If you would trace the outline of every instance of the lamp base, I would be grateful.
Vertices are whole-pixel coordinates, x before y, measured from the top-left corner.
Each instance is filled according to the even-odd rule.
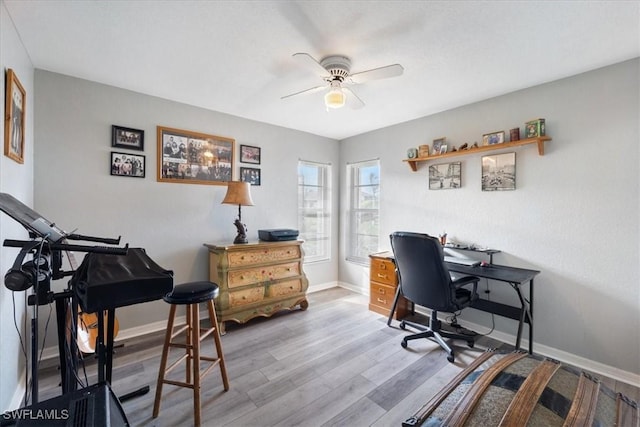
[[[238,234],[234,240],[233,244],[244,244],[248,243],[248,239],[247,239],[246,235]]]

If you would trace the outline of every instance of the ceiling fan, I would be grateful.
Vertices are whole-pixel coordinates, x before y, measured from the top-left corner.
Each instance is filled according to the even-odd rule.
[[[373,80],[394,77],[402,75],[404,70],[400,64],[394,64],[351,74],[351,61],[348,57],[341,55],[329,55],[318,61],[307,53],[296,53],[292,56],[300,62],[320,75],[325,84],[283,96],[281,100],[304,94],[326,91],[324,98],[327,109],[332,108],[341,108],[348,102],[350,107],[356,109],[362,108],[365,104],[348,85],[357,85]]]

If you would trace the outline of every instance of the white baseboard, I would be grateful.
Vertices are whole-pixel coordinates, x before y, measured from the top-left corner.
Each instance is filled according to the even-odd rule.
[[[339,286],[339,282],[328,282],[324,283],[315,285],[310,285],[308,289],[307,288],[307,293],[312,293],[333,288]]]
[[[14,410],[22,407],[23,400],[25,396],[26,390],[25,388],[26,370],[23,370],[22,375],[21,373],[20,379],[15,390],[8,408],[7,407],[6,411]]]

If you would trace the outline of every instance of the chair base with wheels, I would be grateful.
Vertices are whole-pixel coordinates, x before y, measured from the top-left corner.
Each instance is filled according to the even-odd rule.
[[[163,383],[193,389],[194,413],[194,425],[198,427],[201,423],[201,413],[200,401],[201,381],[215,365],[219,365],[225,392],[229,390],[229,384],[227,376],[218,324],[213,299],[217,297],[219,289],[217,284],[206,281],[181,284],[174,287],[173,291],[164,297],[165,302],[171,304],[170,312],[160,365],[153,411],[153,419],[159,414]],[[217,357],[202,356],[200,350],[200,342],[210,335],[213,336]],[[166,379],[166,375],[179,364],[186,359],[186,381],[179,381]],[[174,324],[177,305],[186,305],[186,324],[174,332]],[[211,327],[207,329],[200,329],[199,303],[206,303]],[[168,357],[170,348],[183,348],[186,352],[167,368]],[[174,341],[174,338],[186,332],[186,343]],[[200,361],[212,362],[201,374],[200,367]]]
[[[418,333],[406,336],[402,340],[401,345],[403,348],[407,348],[409,340],[412,340],[425,338],[430,339],[436,342],[448,353],[447,360],[452,363],[455,361],[455,354],[453,350],[446,342],[444,338],[456,339],[466,341],[469,348],[474,348],[476,335],[465,335],[443,330],[441,328],[441,321],[437,319],[437,311],[432,311],[430,318],[429,327],[405,320],[402,320],[399,326],[403,330],[405,330],[407,325],[423,331]]]

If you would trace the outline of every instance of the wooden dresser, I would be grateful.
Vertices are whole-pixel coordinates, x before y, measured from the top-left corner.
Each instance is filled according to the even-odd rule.
[[[393,257],[392,253],[388,251],[369,255],[370,259],[370,297],[369,310],[382,314],[388,317],[393,304],[398,283]],[[410,302],[403,297],[399,298],[394,318],[398,320],[403,318],[410,313]]]
[[[308,306],[306,295],[308,281],[303,270],[303,253],[301,241],[285,241],[281,242],[263,242],[225,245],[205,244],[209,251],[209,279],[219,285],[220,291],[215,303],[221,333],[225,333],[225,321],[231,321],[242,323],[259,316],[268,317],[281,310],[290,310],[299,305],[302,310],[306,310]]]

